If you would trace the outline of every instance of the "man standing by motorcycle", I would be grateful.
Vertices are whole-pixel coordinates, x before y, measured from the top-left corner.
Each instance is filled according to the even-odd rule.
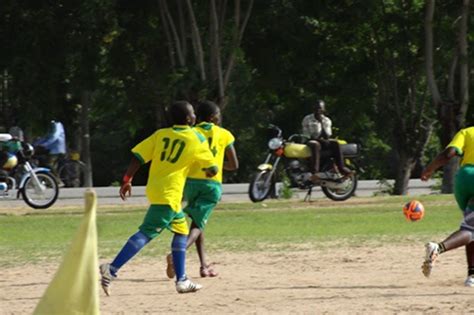
[[[310,167],[314,179],[318,178],[316,174],[319,172],[321,150],[329,150],[330,154],[334,157],[336,163],[339,171],[344,177],[351,175],[352,171],[344,165],[344,161],[341,149],[339,143],[335,140],[330,138],[332,135],[332,122],[330,118],[325,115],[325,102],[322,100],[318,100],[313,106],[313,113],[305,116],[302,122],[302,133],[311,139],[306,143],[311,150]]]

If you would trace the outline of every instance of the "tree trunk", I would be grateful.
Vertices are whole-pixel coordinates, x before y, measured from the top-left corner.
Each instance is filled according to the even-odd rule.
[[[463,0],[461,19],[460,23],[458,40],[459,46],[459,57],[460,77],[459,79],[460,83],[459,94],[460,106],[459,111],[456,116],[456,124],[459,129],[464,126],[465,119],[469,102],[469,78],[468,55],[467,28],[468,23],[469,5],[470,0]]]
[[[201,81],[206,81],[206,73],[204,63],[204,54],[200,34],[196,18],[195,19],[194,11],[192,5],[191,0],[186,0],[186,3],[188,10],[190,22],[192,32],[191,32],[193,47],[197,65],[199,70],[200,76]]]
[[[228,86],[233,68],[235,64],[236,52],[239,47],[249,20],[252,11],[254,0],[251,0],[248,5],[244,19],[242,23],[240,23],[240,0],[235,0],[235,6],[234,19],[235,19],[233,43],[231,48],[231,52],[228,58],[226,68],[224,72],[224,78],[223,82],[224,88]],[[226,104],[225,100],[221,100],[224,102],[221,105],[222,110],[224,110]]]
[[[425,55],[426,67],[428,86],[431,93],[432,94],[433,104],[435,108],[438,107],[441,102],[441,98],[437,84],[435,78],[433,64],[434,64],[433,51],[433,20],[435,5],[435,0],[426,0],[425,25]]]
[[[172,70],[174,71],[176,67],[175,52],[174,45],[173,47],[172,40],[171,31],[170,31],[166,16],[165,17],[164,1],[166,0],[161,0],[159,1],[160,11],[160,17],[162,21],[164,31],[167,41],[168,53],[170,60]]]
[[[458,130],[463,127],[465,120],[469,99],[469,71],[467,58],[468,54],[467,31],[469,8],[469,0],[463,0],[458,35],[458,42],[457,53],[453,58],[449,72],[447,91],[449,100],[442,101],[435,79],[433,67],[433,20],[435,4],[435,0],[426,0],[425,23],[425,55],[428,86],[433,98],[433,106],[437,109],[438,115],[438,119],[442,126],[441,135],[441,142],[442,146],[447,145]],[[442,188],[442,193],[451,193],[453,189],[454,176],[457,169],[456,161],[451,160],[444,168]],[[457,98],[455,97],[454,76],[457,64],[459,67],[459,94]]]
[[[210,0],[210,10],[211,32],[210,36],[211,40],[210,48],[211,52],[211,56],[215,59],[211,63],[213,70],[212,72],[215,74],[217,82],[217,103],[222,104],[225,94],[225,89],[223,79],[223,73],[222,69],[220,49],[219,37],[219,23],[216,8],[215,0]]]
[[[179,30],[180,34],[182,51],[185,60],[186,62],[187,50],[187,40],[186,23],[185,14],[183,6],[183,2],[182,0],[178,0],[177,2],[176,0],[178,7],[178,14]]]
[[[459,56],[458,49],[456,48],[451,64],[448,77],[447,84],[447,90],[448,100],[450,101],[454,101],[455,99],[455,90],[454,92],[455,86],[455,80],[456,68],[457,70]]]
[[[413,170],[416,164],[416,160],[408,154],[406,152],[402,151],[399,156],[399,161],[395,181],[393,195],[406,195],[408,191],[408,185],[412,170]]]
[[[459,165],[459,158],[452,158],[443,168],[443,177],[441,189],[441,193],[448,194],[454,193],[453,192],[454,182],[455,175]]]
[[[458,58],[459,70],[459,103],[455,101],[443,106],[450,106],[444,110],[450,113],[439,118],[451,120],[445,122],[446,129],[442,131],[446,134],[442,143],[444,145],[448,144],[456,132],[464,126],[469,100],[469,78],[468,55],[467,31],[469,7],[469,0],[463,0],[458,36],[458,47],[457,51],[459,52]],[[443,193],[452,193],[454,185],[454,178],[459,166],[459,158],[454,158],[443,168],[443,181],[441,191]]]
[[[86,165],[85,170],[84,187],[93,187],[92,172],[92,168],[90,150],[90,143],[89,120],[89,113],[91,105],[91,91],[83,91],[81,97],[81,111],[80,118],[81,122],[82,138],[82,153],[81,151],[82,160]]]
[[[162,0],[162,7],[166,20],[168,23],[170,32],[174,43],[175,51],[178,57],[178,61],[180,66],[183,67],[185,66],[185,60],[182,49],[181,44],[181,40],[179,35],[174,21],[169,11],[166,0]]]

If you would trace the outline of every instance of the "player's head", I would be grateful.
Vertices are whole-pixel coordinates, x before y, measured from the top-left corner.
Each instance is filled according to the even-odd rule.
[[[169,111],[171,119],[173,124],[182,125],[194,125],[196,117],[194,113],[194,109],[190,103],[186,101],[176,101],[171,104]]]
[[[217,124],[221,123],[220,122],[220,110],[216,103],[206,100],[207,101],[199,102],[197,108],[196,113],[197,121],[200,122],[204,121],[207,122],[211,122]]]

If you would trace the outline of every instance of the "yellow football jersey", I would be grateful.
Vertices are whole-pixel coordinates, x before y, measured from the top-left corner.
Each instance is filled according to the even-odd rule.
[[[214,157],[214,162],[218,167],[218,173],[212,178],[207,178],[204,173],[198,165],[194,165],[192,166],[188,175],[188,178],[199,179],[210,179],[222,183],[223,166],[226,148],[234,143],[235,139],[231,132],[226,129],[211,123],[203,122],[196,125],[194,129],[198,131],[208,140],[209,148],[212,153]]]
[[[474,127],[469,127],[458,131],[452,140],[446,147],[451,147],[455,148],[458,154],[462,156],[461,165],[470,164],[474,165]]]
[[[181,203],[184,185],[191,165],[196,163],[196,167],[203,168],[208,168],[216,165],[214,158],[209,149],[209,145],[203,136],[188,126],[182,125],[175,125],[171,128],[160,129],[134,147],[131,152],[144,164],[151,162],[146,188],[146,192],[148,199],[151,204],[164,204],[169,205],[176,211],[181,210]]]

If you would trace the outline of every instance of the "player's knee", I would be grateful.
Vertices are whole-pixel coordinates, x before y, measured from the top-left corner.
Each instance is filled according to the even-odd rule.
[[[172,246],[172,251],[184,251],[186,248],[187,239],[187,235],[186,235],[175,233],[173,238],[171,246]]]
[[[129,243],[131,244],[137,248],[141,248],[145,246],[151,239],[150,237],[141,231],[139,231],[136,233],[131,237],[130,236]]]
[[[465,212],[465,215],[460,227],[460,229],[466,231],[470,232],[470,237],[471,235],[470,241],[473,241],[474,239],[474,211],[467,211],[469,212]]]

